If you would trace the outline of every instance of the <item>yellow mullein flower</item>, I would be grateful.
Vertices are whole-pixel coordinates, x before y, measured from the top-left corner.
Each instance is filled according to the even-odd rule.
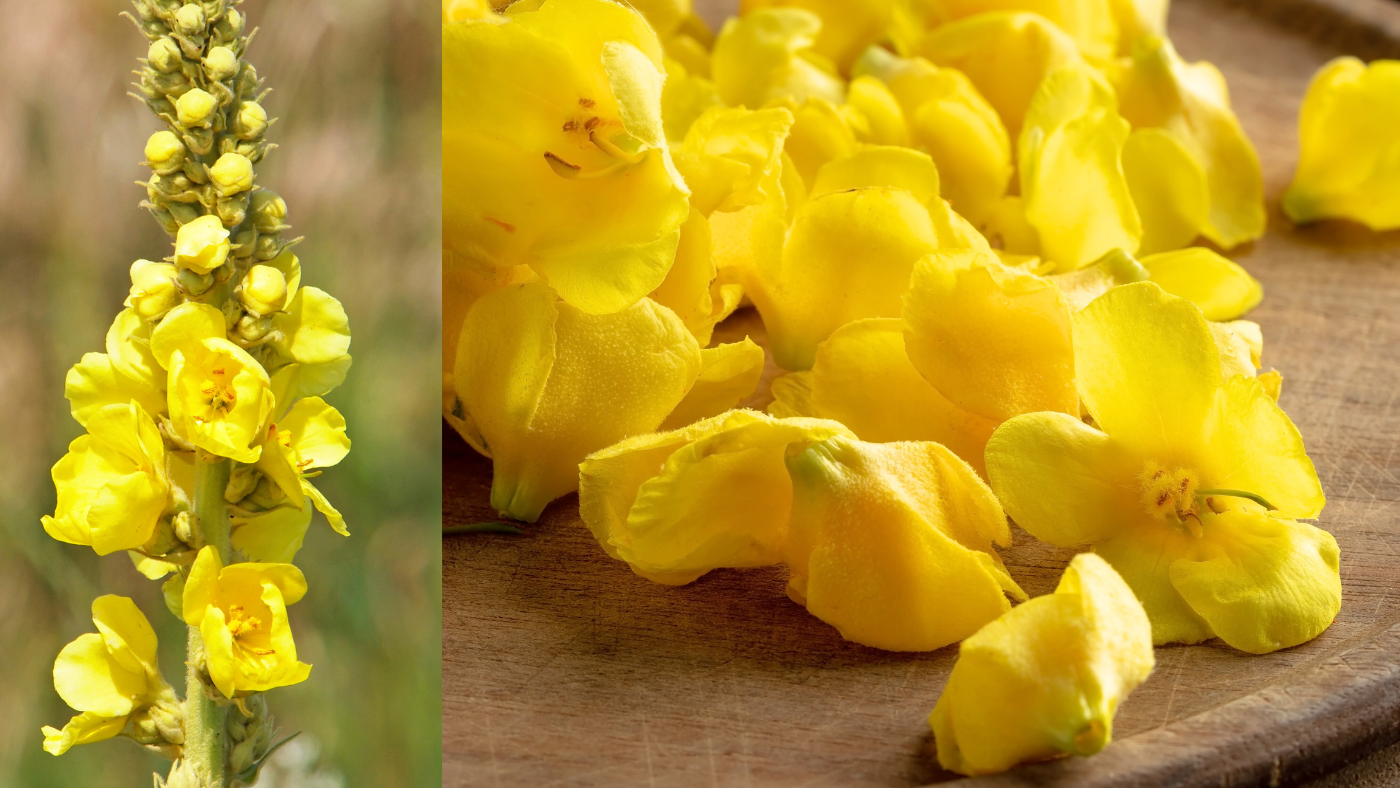
[[[153,417],[166,413],[165,374],[152,352],[150,344],[151,328],[134,309],[126,309],[116,317],[106,337],[106,353],[87,353],[65,376],[65,397],[69,399],[74,418],[85,426],[91,413],[111,404],[126,404],[134,400]]]
[[[929,153],[939,170],[942,193],[955,209],[975,225],[982,225],[991,215],[1005,191],[1013,171],[1009,138],[997,113],[962,73],[953,68],[938,68],[923,58],[900,58],[878,47],[871,47],[857,66],[857,73],[872,75],[886,84],[899,103],[908,126],[911,144]]]
[[[312,666],[299,662],[285,607],[299,601],[306,592],[305,578],[298,568],[288,563],[239,563],[223,566],[215,549],[209,545],[199,551],[185,584],[183,596],[183,618],[188,625],[199,628],[204,641],[207,670],[216,688],[228,699],[299,683],[308,677]]]
[[[988,12],[1029,12],[1044,18],[1070,37],[1083,55],[1097,61],[1107,60],[1116,54],[1119,43],[1119,31],[1116,16],[1111,10],[1115,0],[1009,0],[927,0],[928,11],[933,16],[946,22],[964,19]]]
[[[1324,65],[1312,78],[1299,113],[1299,160],[1294,177],[1281,202],[1285,214],[1297,224],[1325,218],[1343,218],[1358,221],[1377,231],[1400,228],[1400,144],[1395,133],[1400,113],[1400,60],[1377,60],[1368,65],[1352,57],[1339,57]]]
[[[1152,622],[1154,643],[1198,642],[1216,635],[1233,647],[1256,654],[1304,643],[1328,628],[1341,605],[1337,544],[1330,534],[1292,518],[1315,518],[1324,504],[1323,492],[1297,430],[1256,378],[1238,374],[1224,380],[1217,341],[1199,309],[1148,281],[1113,288],[1075,315],[1075,370],[1082,401],[1097,428],[1069,414],[1037,413],[1018,416],[1000,426],[987,445],[986,463],[991,484],[1011,518],[1039,539],[1059,546],[1090,545],[1117,570],[1142,602]]]
[[[823,98],[811,97],[799,103],[790,98],[776,99],[773,103],[787,108],[793,115],[794,119],[791,129],[784,143],[783,154],[794,166],[805,188],[811,189],[817,173],[824,164],[855,154],[861,147],[853,121],[857,119],[848,105],[837,105]]]
[[[966,637],[1010,608],[1005,594],[1025,598],[994,552],[993,545],[1010,545],[1010,532],[1000,505],[972,468],[940,444],[929,442],[864,443],[842,435],[812,444],[786,459],[793,486],[791,523],[783,551],[791,574],[787,594],[817,617],[837,628],[845,639],[886,650],[919,651],[936,649]]]
[[[884,38],[890,25],[895,5],[894,0],[872,0],[868,2],[846,2],[842,0],[741,0],[739,12],[741,17],[748,17],[761,8],[799,8],[815,14],[821,21],[820,29],[811,45],[814,52],[833,62],[842,74],[849,74],[853,64],[866,49]]]
[[[827,164],[817,176],[812,196],[798,210],[780,257],[761,261],[763,268],[741,271],[745,288],[765,320],[777,365],[791,371],[811,368],[818,345],[839,327],[858,318],[899,316],[902,296],[916,260],[938,248],[987,248],[985,240],[938,197],[938,174],[930,158],[909,148],[871,148]]]
[[[304,368],[321,365],[336,365],[346,359],[351,340],[347,317],[343,307],[338,300],[318,288],[308,286],[297,289],[283,311],[274,312],[271,317],[273,332],[269,343],[284,361],[300,363]]]
[[[579,515],[608,555],[627,562],[636,573],[656,582],[675,585],[688,583],[714,568],[773,565],[782,562],[793,488],[783,460],[788,446],[850,433],[839,423],[814,419],[775,419],[750,410],[734,410],[672,431],[635,436],[589,455],[579,467]]]
[[[959,656],[928,722],[935,736],[939,762],[944,768],[971,776],[1003,771],[1023,762],[1073,755],[1088,756],[1100,751],[1111,741],[1113,717],[1122,700],[1148,677],[1155,663],[1149,620],[1131,590],[1108,564],[1094,554],[1079,554],[1070,562],[1053,594],[1032,599],[982,628],[960,645]]]
[[[772,99],[788,97],[800,103],[808,98],[820,98],[839,105],[844,99],[844,86],[833,65],[811,50],[822,28],[822,19],[815,14],[798,8],[761,8],[746,16],[727,19],[716,40],[711,59],[711,73],[721,101],[727,105],[759,109]]]
[[[1256,152],[1231,109],[1225,80],[1216,67],[1206,62],[1187,64],[1176,52],[1169,40],[1160,36],[1146,36],[1133,44],[1131,58],[1109,71],[1116,88],[1122,114],[1135,129],[1161,128],[1189,154],[1203,176],[1208,197],[1205,222],[1198,228],[1201,234],[1226,249],[1262,236],[1265,226],[1262,174]],[[1158,160],[1157,167],[1168,166],[1186,183],[1197,177],[1185,163]],[[1193,187],[1180,198],[1198,199],[1198,187]]]
[[[230,252],[229,232],[223,225],[218,216],[210,214],[199,217],[179,228],[175,245],[175,264],[200,275],[207,274],[223,265]]]
[[[966,75],[996,111],[1011,138],[1019,136],[1025,114],[1044,78],[1059,68],[1082,61],[1074,40],[1041,15],[1021,12],[988,12],[949,23],[932,30],[917,44],[915,52],[938,66],[954,68]]]
[[[63,648],[55,662],[53,673],[55,689],[67,705],[81,712],[60,730],[44,725],[44,749],[57,757],[75,745],[96,742],[123,734],[175,757],[183,740],[180,701],[161,675],[157,661],[158,638],[147,619],[130,598],[106,594],[92,601],[92,616],[99,633],[83,634]]]
[[[661,284],[675,254],[679,229],[688,212],[686,185],[672,164],[662,124],[661,100],[664,77],[661,45],[643,17],[629,6],[601,0],[555,0],[542,4],[512,6],[499,24],[467,21],[443,26],[443,247],[486,267],[532,266],[570,304],[594,314],[616,312],[634,303]]]
[[[1079,405],[1075,384],[1072,313],[1062,292],[1043,278],[1006,266],[986,251],[940,251],[923,257],[915,266],[902,306],[908,358],[925,379],[958,407],[997,424],[1021,413],[1049,410],[1078,415]]]
[[[1095,260],[1113,248],[1136,252],[1143,230],[1123,172],[1121,154],[1130,126],[1118,113],[1113,91],[1097,73],[1081,63],[1060,68],[1047,76],[1029,106],[1018,142],[1021,194],[1026,219],[1037,232],[1042,256],[1064,270],[1072,270]]]
[[[673,312],[645,298],[620,312],[594,316],[563,302],[549,286],[537,283],[507,286],[480,297],[465,318],[455,363],[454,381],[458,396],[457,413],[468,433],[463,435],[474,448],[493,459],[492,507],[508,517],[533,523],[548,502],[577,488],[577,465],[587,454],[629,436],[653,431],[686,395],[701,369],[698,343]]]
[[[199,448],[217,455],[248,463],[257,461],[261,451],[259,440],[275,403],[267,371],[245,351],[221,336],[184,343],[171,353],[167,394],[171,422],[178,434]]]
[[[99,555],[137,549],[150,540],[167,505],[170,487],[166,472],[166,455],[160,432],[151,416],[135,400],[126,404],[107,404],[87,414],[88,433],[73,440],[66,455],[53,467],[52,476],[59,495],[54,516],[42,518],[43,527],[53,538],[69,543],[92,546]]]
[[[998,423],[957,407],[918,372],[906,353],[905,322],[898,318],[875,318],[853,321],[836,330],[818,346],[812,370],[785,374],[772,382],[773,401],[767,412],[778,417],[803,416],[835,420],[845,425],[864,442],[934,441],[947,447],[985,477],[983,458],[985,444]]]

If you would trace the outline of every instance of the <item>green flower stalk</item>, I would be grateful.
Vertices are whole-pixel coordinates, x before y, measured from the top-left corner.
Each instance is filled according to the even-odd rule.
[[[298,660],[288,609],[307,593],[306,578],[293,562],[317,509],[338,534],[349,535],[343,517],[310,481],[349,452],[345,420],[320,397],[342,383],[350,365],[348,321],[339,301],[315,287],[303,286],[299,260],[291,251],[286,201],[258,183],[257,166],[274,146],[263,138],[272,121],[260,102],[266,92],[254,68],[242,58],[250,39],[237,0],[136,0],[134,21],[150,43],[136,86],[140,97],[165,124],[145,144],[145,207],[175,241],[167,258],[132,263],[130,294],[108,333],[104,353],[88,353],[68,373],[64,387],[75,419],[87,429],[52,469],[59,499],[53,516],[43,518],[44,530],[60,541],[92,547],[101,556],[124,550],[144,577],[160,581],[167,608],[188,625],[184,700],[159,673],[155,632],[132,600],[108,595],[92,603],[97,633],[85,634],[65,647],[54,664],[55,689],[79,713],[61,730],[46,726],[44,748],[57,756],[73,746],[123,736],[174,761],[169,776],[155,784],[181,788],[231,788],[255,783],[260,765],[279,744],[264,692],[306,680],[312,667]]]

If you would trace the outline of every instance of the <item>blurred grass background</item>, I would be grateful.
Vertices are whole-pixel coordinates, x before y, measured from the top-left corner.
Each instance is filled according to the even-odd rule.
[[[290,612],[300,657],[315,666],[309,682],[268,694],[283,732],[306,731],[306,739],[262,782],[266,785],[428,786],[441,784],[440,431],[437,397],[440,331],[439,4],[417,0],[249,0],[241,7],[260,30],[246,55],[274,90],[264,104],[277,121],[268,137],[280,145],[259,168],[259,182],[286,197],[306,282],[341,298],[352,322],[354,364],[346,384],[327,398],[347,417],[353,452],[317,483],[346,516],[353,536],[337,537],[318,515],[299,558],[311,590]],[[55,505],[49,469],[80,431],[62,395],[64,373],[86,351],[98,351],[128,288],[131,261],[170,254],[170,241],[138,204],[143,144],[159,122],[125,91],[147,42],[119,12],[129,7],[124,0],[0,0],[0,710],[0,786],[149,785],[149,771],[167,772],[168,764],[122,739],[76,748],[58,759],[41,751],[41,725],[62,726],[71,714],[52,689],[51,662],[64,644],[92,627],[89,603],[102,592],[132,596],[158,629],[164,675],[183,690],[183,626],[163,608],[158,584],[138,576],[124,554],[105,557],[47,538],[38,520]]]

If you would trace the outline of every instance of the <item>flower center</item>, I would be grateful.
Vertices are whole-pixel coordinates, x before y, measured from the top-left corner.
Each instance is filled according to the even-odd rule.
[[[1167,468],[1154,461],[1147,461],[1141,476],[1141,499],[1144,507],[1148,513],[1161,520],[1173,518],[1185,526],[1196,536],[1200,536],[1200,520],[1197,510],[1197,493],[1199,489],[1199,476],[1194,470],[1185,468]]]
[[[237,402],[237,393],[231,383],[230,376],[225,368],[221,366],[210,370],[210,377],[203,382],[200,389],[201,394],[204,398],[211,412],[221,415],[226,414],[234,408]]]
[[[235,605],[228,608],[226,626],[232,636],[237,639],[262,629],[262,622],[259,618],[247,614],[242,606]],[[240,642],[240,646],[257,655],[264,656],[274,654],[276,650],[255,648]]]

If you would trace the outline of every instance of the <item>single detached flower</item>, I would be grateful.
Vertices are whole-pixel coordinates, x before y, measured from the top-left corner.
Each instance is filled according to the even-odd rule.
[[[207,669],[215,686],[227,699],[302,682],[308,677],[312,666],[299,662],[285,607],[302,599],[307,587],[301,570],[288,563],[237,563],[224,567],[212,546],[205,546],[198,554],[185,585],[183,596],[183,618],[188,625],[199,628],[204,641]]]
[[[59,495],[54,516],[42,518],[43,527],[53,538],[69,543],[92,546],[99,555],[137,549],[150,540],[167,505],[170,487],[166,472],[166,453],[160,433],[151,416],[135,401],[124,404],[108,404],[87,415],[88,433],[71,442],[68,453],[53,467],[52,476]]]
[[[1105,561],[1093,554],[1080,554],[1069,564],[1053,594],[1032,599],[990,623],[962,642],[957,660],[929,721],[935,736],[939,762],[944,768],[968,775],[999,773],[1019,763],[1070,755],[1088,756],[1101,751],[1111,740],[1113,715],[1124,698],[1147,678],[1154,665],[1151,628],[1146,613],[1127,585]]]
[[[161,675],[157,661],[158,638],[145,616],[130,598],[105,594],[92,603],[92,615],[99,632],[83,634],[63,648],[55,662],[53,672],[55,689],[64,701],[79,712],[61,730],[44,726],[44,749],[54,755],[61,755],[73,746],[104,740],[123,734],[143,744],[154,746],[167,754],[178,754],[183,738],[180,701]]]
[[[1400,122],[1400,60],[1377,60],[1368,65],[1353,57],[1341,57],[1328,62],[1314,76],[1301,107],[1299,119],[1299,163],[1292,182],[1282,199],[1282,208],[1291,220],[1301,224],[1325,218],[1345,218],[1360,222],[1377,231],[1400,227],[1400,139],[1394,130]]]
[[[1089,545],[1118,571],[1141,601],[1151,621],[1154,643],[1199,642],[1216,635],[1234,648],[1261,654],[1310,640],[1328,627],[1340,608],[1339,551],[1331,534],[1293,519],[1316,517],[1324,505],[1323,490],[1297,430],[1257,378],[1239,374],[1224,379],[1217,339],[1199,309],[1148,281],[1115,287],[1076,314],[1074,329],[1075,368],[1079,392],[1093,426],[1070,414],[1047,412],[1019,415],[1000,426],[986,446],[988,479],[1009,516],[1038,539],[1060,546]]]

